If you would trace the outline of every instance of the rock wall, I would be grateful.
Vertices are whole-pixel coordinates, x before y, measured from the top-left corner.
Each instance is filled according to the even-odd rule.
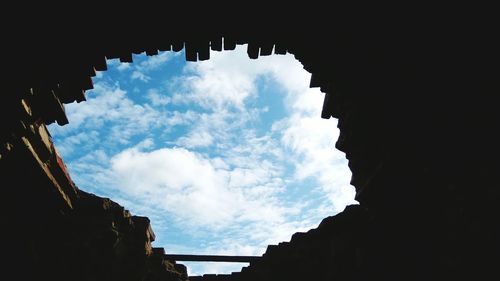
[[[5,245],[2,252],[2,274],[20,280],[167,280],[177,281],[187,280],[187,271],[184,266],[164,259],[164,249],[151,247],[155,237],[148,218],[132,215],[123,207],[107,198],[102,198],[78,189],[73,182],[62,160],[55,149],[47,129],[37,116],[38,105],[29,94],[24,98],[19,98],[17,103],[11,105],[19,115],[15,115],[15,124],[5,124],[13,128],[10,134],[4,135],[6,142],[1,153],[0,166],[2,173],[2,193],[1,200],[2,212],[7,215],[4,221],[6,227],[2,239]]]

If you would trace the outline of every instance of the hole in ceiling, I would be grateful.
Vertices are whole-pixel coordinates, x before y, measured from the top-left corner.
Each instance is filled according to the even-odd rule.
[[[86,93],[87,102],[66,105],[69,124],[64,126],[50,125],[49,129],[59,153],[65,161],[74,181],[80,189],[113,199],[135,214],[149,217],[156,236],[155,247],[164,247],[168,253],[189,254],[262,255],[268,245],[290,240],[292,233],[315,228],[324,217],[336,214],[349,204],[354,204],[354,188],[348,184],[351,176],[344,154],[334,148],[338,135],[335,119],[320,119],[323,95],[317,88],[309,88],[310,75],[292,55],[272,55],[250,61],[245,46],[237,46],[233,52],[211,52],[210,61],[186,62],[184,52],[161,52],[156,56],[133,55],[133,63],[121,63],[117,60],[108,60],[108,70],[94,77],[95,88]],[[241,264],[181,262],[188,266],[189,275],[241,271]]]

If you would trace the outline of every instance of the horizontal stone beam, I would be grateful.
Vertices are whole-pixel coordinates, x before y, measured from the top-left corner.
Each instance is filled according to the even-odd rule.
[[[185,261],[208,262],[232,262],[249,263],[261,259],[261,256],[238,256],[216,255],[194,255],[172,254],[166,254],[164,258],[168,260],[181,261]]]

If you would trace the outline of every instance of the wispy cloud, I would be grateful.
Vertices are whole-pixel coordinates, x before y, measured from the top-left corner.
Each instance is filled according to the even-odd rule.
[[[111,85],[105,82],[97,82],[93,91],[88,92],[87,97],[87,101],[79,104],[75,103],[66,105],[66,113],[70,122],[69,124],[63,127],[53,126],[50,127],[51,132],[56,138],[57,145],[61,147],[60,150],[64,157],[70,157],[75,150],[84,151],[86,147],[88,148],[99,143],[102,145],[115,146],[116,151],[116,142],[124,144],[128,144],[131,138],[146,133],[154,128],[159,128],[175,121],[168,121],[169,117],[156,110],[147,104],[139,104],[135,102],[127,96],[127,92],[117,84]]]
[[[57,147],[58,152],[64,157],[72,154],[76,150],[80,149],[85,148],[89,149],[96,145],[99,141],[99,132],[94,130],[89,130],[91,131],[77,132],[75,134],[69,135],[58,142]]]
[[[148,58],[138,64],[137,69],[143,71],[149,71],[157,69],[165,65],[166,61],[167,62],[173,57],[180,55],[180,53],[172,52],[160,52],[158,55],[146,57]]]
[[[115,125],[123,120],[144,124],[148,121],[157,117],[157,113],[152,108],[134,103],[127,95],[127,91],[123,89],[117,84],[113,85],[104,82],[100,82],[94,85],[94,90],[87,92],[87,101],[80,104],[74,103],[66,105],[66,113],[70,122],[69,124],[63,127],[51,127],[52,131],[59,135],[71,133],[83,129],[94,128],[101,128],[110,124]]]
[[[155,89],[149,89],[147,93],[147,97],[153,106],[163,106],[169,104],[171,101],[171,97],[168,96],[159,92],[159,90]]]
[[[116,68],[118,69],[116,70],[123,71],[127,70],[131,68],[131,64],[129,63],[128,63],[122,62],[124,63],[120,63]]]
[[[176,143],[181,146],[184,147],[188,148],[207,147],[213,144],[214,140],[213,136],[208,132],[206,131],[196,131],[192,130],[188,135],[180,137],[177,141]]]
[[[141,80],[141,81],[146,83],[150,81],[151,79],[151,77],[142,72],[138,70],[134,70],[131,75],[131,79],[134,80]]]
[[[179,55],[181,53],[169,52],[162,52],[157,55],[147,57],[147,59],[143,60],[138,63],[121,63],[116,67],[120,71],[128,70],[132,72],[130,76],[131,80],[139,80],[146,83],[150,82],[152,78],[149,74],[153,71],[158,69],[164,66],[171,58]]]

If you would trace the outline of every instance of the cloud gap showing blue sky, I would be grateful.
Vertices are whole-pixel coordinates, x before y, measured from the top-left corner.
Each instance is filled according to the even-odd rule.
[[[108,70],[94,77],[94,89],[86,92],[87,102],[65,105],[70,124],[61,127],[55,124],[48,126],[58,151],[67,165],[73,179],[80,189],[114,200],[135,214],[149,217],[157,238],[152,246],[165,248],[167,252],[181,254],[262,255],[268,245],[290,240],[293,233],[317,227],[322,219],[342,211],[346,205],[355,204],[353,187],[349,185],[351,175],[344,154],[333,147],[339,135],[335,120],[320,119],[323,95],[317,88],[309,89],[310,75],[292,55],[275,55],[252,60],[246,55],[246,46],[238,46],[233,52],[211,52],[211,59],[203,62],[186,62],[183,52],[162,52],[156,56],[134,55],[134,63],[121,63],[117,60],[108,60]],[[191,275],[240,271],[243,264],[207,263],[182,263],[187,265]]]

